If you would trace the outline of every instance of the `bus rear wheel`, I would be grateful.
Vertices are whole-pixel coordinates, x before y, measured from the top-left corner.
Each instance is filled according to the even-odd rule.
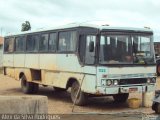
[[[21,86],[23,93],[28,94],[37,93],[39,89],[39,85],[35,83],[29,82],[27,80],[24,74],[21,78]]]
[[[124,94],[119,94],[113,95],[114,101],[117,102],[122,102],[120,103],[126,102],[127,98],[128,100],[129,94],[130,93],[122,93]]]
[[[87,95],[83,92],[80,90],[79,89],[80,86],[78,82],[76,81],[74,82],[73,83],[71,87],[71,97],[73,104],[74,102],[76,106],[77,105],[81,106],[86,104],[87,102]]]

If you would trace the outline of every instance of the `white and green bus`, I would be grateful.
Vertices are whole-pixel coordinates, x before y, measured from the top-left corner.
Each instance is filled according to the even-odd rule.
[[[38,91],[39,85],[48,86],[53,86],[55,90],[66,90],[71,87],[71,99],[77,105],[83,105],[87,102],[87,98],[91,96],[113,96],[115,101],[124,102],[128,99],[129,94],[135,92],[150,92],[155,90],[156,76],[156,68],[153,43],[153,31],[146,28],[129,28],[121,27],[99,26],[84,24],[73,24],[55,28],[36,31],[21,32],[21,33],[9,35],[5,36],[4,45],[4,53],[3,60],[4,74],[21,81],[21,88],[24,93],[35,93]],[[80,94],[77,94],[78,90]]]

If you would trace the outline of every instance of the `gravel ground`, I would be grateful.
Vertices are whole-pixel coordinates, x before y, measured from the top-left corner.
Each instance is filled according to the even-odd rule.
[[[155,112],[150,109],[152,108],[145,108],[141,107],[138,109],[134,109],[128,108],[128,107],[127,103],[122,104],[118,103],[114,103],[112,97],[105,97],[95,98],[89,99],[89,103],[85,106],[81,107],[79,106],[75,106],[73,111],[72,113],[72,108],[73,106],[71,100],[69,91],[65,92],[57,92],[52,89],[52,87],[43,87],[41,86],[39,91],[37,95],[44,95],[48,97],[48,113],[51,114],[89,114],[87,119],[90,119],[91,115],[93,118],[94,114],[99,114],[97,118],[101,118],[102,119],[107,117],[108,120],[110,119],[123,120],[124,117],[124,120],[135,120],[140,119],[141,115],[140,113],[147,113],[151,114]],[[20,87],[20,82],[15,80],[12,78],[0,74],[0,80],[1,84],[0,91],[0,95],[3,95],[16,96],[14,95],[23,96],[27,94],[23,94]],[[134,94],[133,93],[130,95],[130,99],[132,97],[141,98],[141,94],[138,93]],[[81,117],[76,117],[75,115],[71,117],[70,115],[66,115],[65,118],[81,119]],[[157,89],[160,88],[160,82],[157,82]],[[85,115],[79,115],[83,117],[87,116]],[[159,77],[156,81],[160,81]],[[114,114],[117,113],[116,115],[111,115]],[[106,114],[104,115],[99,115],[101,114]]]

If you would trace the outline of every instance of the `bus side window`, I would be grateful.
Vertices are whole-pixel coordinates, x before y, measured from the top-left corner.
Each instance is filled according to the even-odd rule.
[[[85,63],[88,64],[94,64],[95,62],[95,50],[96,40],[96,36],[94,35],[87,35],[86,38],[86,48],[85,52],[86,50],[85,55]],[[94,48],[91,48],[94,50],[90,51],[89,45],[90,47],[90,43],[93,43],[94,47],[93,45]]]
[[[39,42],[39,51],[42,52],[47,52],[48,50],[48,36],[50,35],[46,34],[42,34]]]
[[[23,36],[19,36],[21,37],[16,37],[15,42],[15,51],[18,52],[24,52],[25,46],[25,37]]]
[[[74,52],[76,49],[76,42],[77,40],[76,31],[68,31],[66,32],[61,32],[59,33],[59,37],[58,50],[61,52]]]
[[[50,52],[52,52],[56,50],[56,47],[57,35],[56,33],[50,33],[49,38],[49,46],[48,47]]]
[[[26,47],[28,52],[37,52],[38,51],[38,47],[39,35],[35,35],[37,34],[33,35],[28,35],[27,38],[27,42],[26,40],[27,47]]]
[[[14,38],[12,37],[10,38],[6,38],[4,42],[4,52],[5,52],[9,53],[14,52]]]

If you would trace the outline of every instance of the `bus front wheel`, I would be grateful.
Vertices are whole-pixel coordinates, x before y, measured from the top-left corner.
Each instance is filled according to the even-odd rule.
[[[126,102],[127,98],[128,100],[129,94],[130,93],[122,93],[124,94],[119,94],[113,95],[114,101],[117,102]]]
[[[156,103],[158,102],[152,104],[152,110],[154,110],[156,114],[160,114],[160,103]]]
[[[73,83],[71,87],[71,96],[72,102],[76,105],[77,105],[81,106],[86,104],[87,100],[87,95],[83,92],[80,90],[79,89],[80,86],[78,82],[77,81],[73,82]]]
[[[39,85],[35,83],[28,82],[24,74],[21,78],[21,86],[23,93],[27,94],[36,93],[37,93],[39,89]]]

